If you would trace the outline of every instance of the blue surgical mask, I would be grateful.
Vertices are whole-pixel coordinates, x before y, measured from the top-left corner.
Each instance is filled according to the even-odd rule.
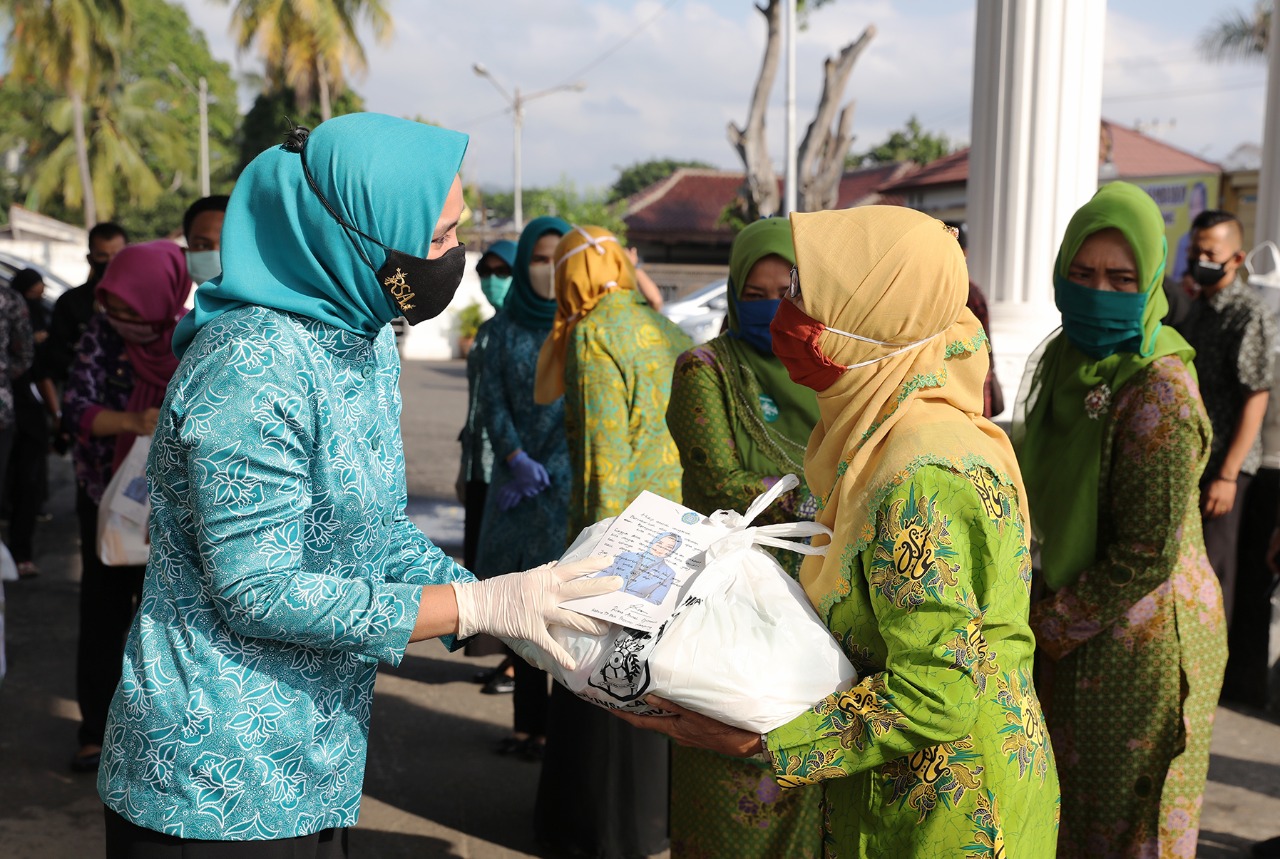
[[[221,273],[220,250],[194,251],[187,250],[186,254],[188,270],[191,279],[198,285],[218,277]]]
[[[1075,283],[1055,274],[1055,302],[1062,315],[1062,328],[1068,339],[1079,351],[1096,360],[1100,360],[1118,352],[1130,352],[1146,355],[1151,354],[1144,342],[1143,317],[1146,309],[1147,297],[1146,293],[1130,293],[1095,290]],[[1158,325],[1150,340],[1153,348]]]
[[[730,334],[747,343],[764,355],[773,355],[772,338],[770,325],[781,302],[777,299],[764,299],[744,301],[734,297],[738,320],[738,330]]]
[[[512,276],[503,277],[495,275],[481,275],[480,280],[481,290],[485,297],[495,309],[501,309],[505,302],[506,297],[512,283]]]

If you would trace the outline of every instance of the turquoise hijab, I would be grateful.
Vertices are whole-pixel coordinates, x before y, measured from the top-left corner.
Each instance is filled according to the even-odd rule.
[[[537,331],[550,331],[553,326],[557,308],[556,299],[543,299],[534,291],[529,278],[529,269],[534,247],[540,238],[548,233],[563,236],[572,230],[572,225],[559,217],[543,216],[533,220],[526,225],[520,236],[513,267],[513,282],[503,308],[503,313],[522,326]]]
[[[222,314],[245,305],[258,305],[303,316],[370,338],[399,314],[352,242],[357,242],[372,265],[381,266],[388,252],[367,239],[348,233],[333,219],[304,177],[300,155],[278,146],[259,154],[240,176],[228,204],[222,235],[222,275],[197,287],[193,309],[176,328],[173,347],[180,357],[200,329]],[[393,249],[424,257],[467,146],[467,135],[382,114],[358,113],[334,118],[317,126],[305,143],[307,166],[320,191],[344,220]]]

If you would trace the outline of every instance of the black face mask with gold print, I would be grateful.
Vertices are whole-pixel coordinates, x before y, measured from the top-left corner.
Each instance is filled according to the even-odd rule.
[[[434,260],[411,255],[389,247],[343,220],[321,192],[306,166],[305,145],[308,134],[307,129],[295,126],[285,145],[286,150],[297,152],[301,159],[304,174],[311,189],[331,216],[345,231],[363,262],[374,271],[380,285],[395,307],[411,326],[440,315],[452,301],[465,271],[465,245],[461,243]],[[383,266],[375,268],[359,243],[352,238],[353,233],[388,251]]]

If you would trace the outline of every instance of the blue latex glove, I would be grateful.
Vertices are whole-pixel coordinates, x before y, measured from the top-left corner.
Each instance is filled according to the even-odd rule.
[[[521,489],[525,491],[533,490],[533,494],[546,488],[550,485],[550,479],[545,467],[528,456],[522,449],[508,461],[508,465],[517,483],[522,484]]]
[[[511,483],[505,484],[498,491],[498,510],[505,513],[517,504],[541,492],[541,489],[535,489],[530,492],[520,488],[520,481],[512,479]]]

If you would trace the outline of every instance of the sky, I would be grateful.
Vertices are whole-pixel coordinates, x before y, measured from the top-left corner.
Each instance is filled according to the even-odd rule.
[[[584,90],[554,92],[526,103],[522,150],[525,187],[572,183],[580,190],[601,189],[613,182],[621,167],[653,158],[698,159],[728,170],[742,166],[726,137],[727,124],[744,122],[765,42],[764,18],[748,0],[385,0],[396,24],[391,40],[380,45],[367,33],[368,76],[352,80],[370,110],[424,118],[472,135],[463,173],[486,188],[512,187],[512,120],[503,98],[490,81],[473,74],[472,65],[481,62],[509,93],[516,86],[528,94],[581,80]],[[874,23],[877,33],[853,70],[845,98],[856,102],[853,151],[871,148],[915,114],[927,130],[946,133],[955,142],[968,142],[974,47],[975,1],[967,0],[838,0],[813,11],[797,42],[797,115],[801,137],[819,97],[823,61]],[[1213,160],[1221,160],[1242,143],[1261,144],[1266,70],[1264,62],[1207,64],[1194,50],[1198,34],[1226,11],[1253,7],[1251,0],[1110,0],[1107,10],[1102,115],[1128,126],[1140,123],[1167,142]],[[228,33],[230,8],[217,0],[181,0],[216,56],[244,73],[261,70],[253,50],[239,55]],[[770,156],[781,168],[783,77],[779,74],[768,119]]]

